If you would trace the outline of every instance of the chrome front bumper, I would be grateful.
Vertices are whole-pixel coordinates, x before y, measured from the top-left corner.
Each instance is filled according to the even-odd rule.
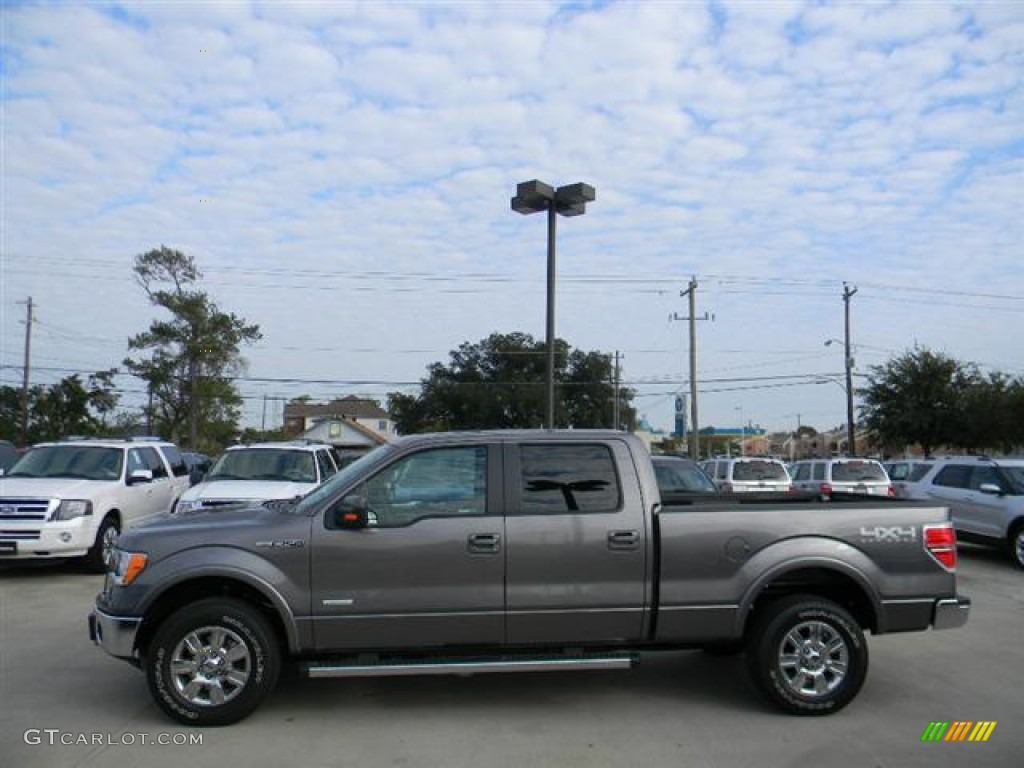
[[[936,601],[932,625],[936,629],[944,629],[961,627],[967,623],[972,601],[967,597],[958,597],[956,598],[944,599]]]
[[[95,608],[88,617],[90,639],[110,655],[119,658],[133,660],[135,656],[135,641],[137,632],[142,620],[138,618],[126,617],[117,617],[106,614]]]

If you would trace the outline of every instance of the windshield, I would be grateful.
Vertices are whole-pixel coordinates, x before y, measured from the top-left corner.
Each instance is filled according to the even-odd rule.
[[[299,450],[267,448],[231,449],[221,457],[206,476],[205,481],[224,480],[261,480],[306,483],[317,483],[313,453]]]
[[[882,482],[888,482],[888,478],[882,466],[876,462],[870,461],[845,461],[832,464],[832,482],[861,482],[865,481]]]
[[[736,461],[733,470],[733,479],[737,481],[767,480],[788,481],[789,479],[784,466],[780,462],[752,460],[754,461]]]
[[[358,477],[371,475],[374,468],[388,460],[394,452],[394,448],[388,444],[376,448],[360,458],[346,466],[328,480],[306,495],[295,509],[296,514],[308,514],[322,502],[336,494],[340,489],[349,484]]]
[[[119,480],[122,473],[123,451],[117,448],[91,446],[58,445],[54,446],[40,446],[31,449],[16,462],[5,476],[10,477],[53,478],[71,478],[101,481]]]
[[[716,488],[714,484],[700,468],[684,461],[668,460],[656,460],[654,462],[654,468],[659,489],[663,492],[715,492]]]

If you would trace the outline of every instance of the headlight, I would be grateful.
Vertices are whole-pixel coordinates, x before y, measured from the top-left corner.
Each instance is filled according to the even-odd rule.
[[[62,500],[59,504],[52,520],[70,520],[79,517],[92,515],[92,505],[90,501],[86,500]]]
[[[115,550],[113,567],[111,573],[113,583],[118,586],[126,586],[132,583],[144,569],[148,562],[148,556],[144,553]]]
[[[172,511],[176,514],[182,514],[197,510],[202,508],[202,502],[200,499],[188,500],[179,499]]]

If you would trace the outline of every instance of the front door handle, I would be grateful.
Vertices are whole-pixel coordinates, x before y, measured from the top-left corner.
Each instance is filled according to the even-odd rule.
[[[637,548],[640,540],[639,532],[634,530],[620,530],[616,531],[609,531],[607,537],[609,549],[620,550],[633,550]]]
[[[494,554],[500,552],[500,535],[496,533],[480,533],[468,535],[467,544],[467,548],[470,553],[489,554]]]

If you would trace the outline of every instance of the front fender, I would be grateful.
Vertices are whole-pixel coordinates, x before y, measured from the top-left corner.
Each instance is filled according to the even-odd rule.
[[[163,559],[146,568],[134,583],[127,588],[113,590],[109,606],[111,613],[146,618],[164,595],[191,582],[202,583],[205,590],[210,581],[221,579],[244,585],[258,593],[272,606],[284,629],[288,648],[295,653],[301,646],[298,618],[309,613],[308,557],[305,563],[290,563],[295,567],[286,568],[254,553],[239,548],[224,546],[202,546],[181,551]],[[289,577],[289,572],[302,574],[299,580]]]

